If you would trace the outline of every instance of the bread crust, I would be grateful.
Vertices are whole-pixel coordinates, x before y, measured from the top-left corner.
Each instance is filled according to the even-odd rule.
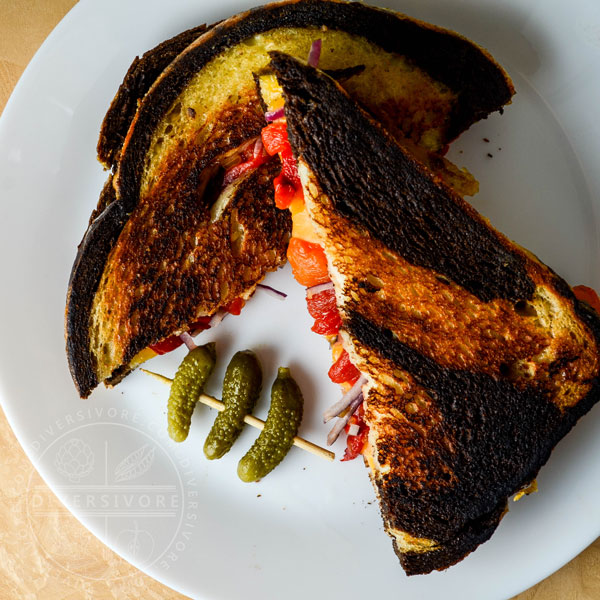
[[[408,574],[424,573],[453,565],[491,536],[505,511],[508,498],[533,480],[557,443],[600,398],[600,317],[575,297],[565,281],[534,257],[498,232],[468,204],[404,150],[330,78],[288,56],[273,52],[271,64],[284,91],[288,134],[293,151],[300,162],[308,210],[327,255],[342,319],[342,335],[353,362],[367,376],[365,419],[371,428],[369,460],[387,531],[410,535],[417,543],[403,547],[396,536],[395,547]]]
[[[130,66],[106,114],[101,127],[97,148],[98,159],[107,168],[112,168],[116,166],[123,143],[130,125],[138,108],[138,104],[167,66],[190,44],[211,27],[203,24],[181,33],[161,43],[157,46],[143,54],[142,58],[136,57]]]
[[[103,188],[99,204],[106,206],[101,214],[91,222],[79,246],[68,284],[65,318],[65,330],[67,353],[70,372],[81,397],[87,397],[93,388],[98,384],[96,359],[90,350],[89,335],[89,318],[94,297],[92,290],[96,289],[101,278],[107,256],[114,245],[127,219],[121,204],[114,202],[115,194],[111,176]]]

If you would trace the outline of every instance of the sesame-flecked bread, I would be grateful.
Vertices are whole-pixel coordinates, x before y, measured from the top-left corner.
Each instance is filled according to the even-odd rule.
[[[466,189],[473,186],[472,176],[449,168],[438,153],[471,124],[508,103],[514,91],[508,77],[486,52],[458,35],[386,10],[338,0],[294,0],[260,7],[227,19],[202,33],[173,60],[169,50],[157,53],[157,60],[147,61],[148,77],[144,78],[144,65],[133,68],[134,80],[143,84],[122,87],[106,119],[99,145],[100,158],[116,170],[79,248],[69,284],[66,317],[67,350],[72,376],[80,394],[85,398],[99,382],[116,383],[135,365],[146,347],[186,330],[198,317],[209,315],[238,297],[248,298],[265,273],[283,264],[291,225],[288,213],[275,209],[271,182],[279,170],[273,164],[246,174],[230,188],[222,189],[223,171],[260,133],[265,121],[254,78],[269,64],[268,51],[278,49],[305,59],[315,39],[322,39],[321,66],[337,75],[350,95],[398,137],[419,148],[426,160],[440,163],[446,176]],[[166,61],[170,62],[139,101],[134,117],[129,116],[133,100]],[[216,223],[211,216],[215,204],[227,206]],[[240,222],[241,206],[246,206],[246,221]],[[132,120],[122,143],[124,126]]]
[[[576,299],[567,283],[537,258],[502,235],[457,194],[405,150],[328,76],[286,55],[274,52],[271,64],[283,89],[289,140],[297,158],[308,210],[326,254],[342,319],[341,336],[353,362],[365,376],[364,417],[370,429],[365,457],[380,503],[384,523],[406,573],[417,574],[444,569],[457,562],[490,537],[507,510],[508,497],[529,486],[557,443],[600,397],[600,318],[592,308]]]

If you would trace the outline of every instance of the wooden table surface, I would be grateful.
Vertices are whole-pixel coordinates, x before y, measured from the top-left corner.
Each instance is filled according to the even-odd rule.
[[[31,465],[15,438],[3,414],[0,410],[0,474],[2,485],[0,491],[0,598],[43,598],[47,600],[93,598],[109,598],[180,599],[184,597],[160,584],[130,565],[103,545],[63,508],[57,499],[52,500],[55,510],[53,520],[44,519],[43,527],[27,514],[27,506],[32,500],[32,495],[41,493],[54,498]],[[71,0],[0,0],[0,113],[4,107],[19,77],[47,35],[75,3]],[[600,539],[556,573],[513,600],[598,600],[600,596]]]

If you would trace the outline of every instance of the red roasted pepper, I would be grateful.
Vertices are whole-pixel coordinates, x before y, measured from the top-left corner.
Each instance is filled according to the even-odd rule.
[[[338,359],[329,370],[328,374],[331,380],[335,383],[348,383],[353,384],[360,376],[360,372],[351,362],[348,353],[344,350]]]
[[[337,312],[337,307],[335,293],[333,289],[328,289],[312,295],[306,298],[308,312],[313,318],[318,319],[328,312]]]
[[[333,335],[337,334],[341,325],[341,320],[336,302],[335,293],[333,289],[329,289],[307,298],[307,303],[308,311],[315,320],[315,322],[311,330],[316,333],[323,335]]]
[[[269,160],[270,160],[270,156],[266,152],[261,152],[256,156],[250,154],[250,158],[230,168],[225,172],[223,180],[223,188],[240,177],[249,170],[253,170]]]
[[[297,168],[297,164],[292,152],[288,139],[287,133],[286,122],[282,120],[278,120],[266,126],[261,133],[261,137],[265,151],[268,155],[273,156],[279,153],[282,163],[282,170],[279,176],[274,180],[275,192],[275,202],[277,207],[281,209],[287,209],[290,205],[294,198],[301,190],[301,184]]]
[[[262,129],[261,138],[266,152],[271,156],[273,156],[281,152],[284,147],[289,145],[287,133],[287,126],[285,120],[278,120],[271,123]]]
[[[173,335],[153,345],[148,346],[159,355],[167,354],[184,343],[178,335]],[[189,326],[188,333],[193,334],[210,328],[209,324],[211,317],[206,316],[200,318]],[[235,315],[239,315],[245,302],[242,298],[235,298],[232,302],[222,307],[231,314]]]
[[[149,345],[150,349],[160,355],[166,354],[184,344],[179,335],[173,335],[153,345]],[[201,317],[195,322],[191,324],[188,331],[190,334],[210,328],[209,321],[210,323],[210,317],[206,316],[207,317]]]
[[[345,450],[344,455],[341,461],[346,461],[355,459],[359,455],[361,454],[366,444],[369,428],[365,425],[363,429],[360,429],[358,435],[347,435],[347,447]]]
[[[362,403],[351,417],[345,428],[347,434],[353,424],[358,426],[358,433],[355,435],[347,435],[347,447],[341,461],[346,461],[355,459],[364,449],[366,445],[369,431],[369,427],[366,424],[363,419],[364,412]]]
[[[150,349],[160,355],[165,354],[179,347],[183,342],[179,336],[170,336],[159,343],[152,345],[150,345]]]
[[[275,192],[274,195],[274,199],[276,207],[283,210],[289,208],[289,207],[296,196],[298,189],[291,183],[290,183],[282,172],[282,173],[273,180]]]
[[[282,173],[285,177],[295,188],[301,188],[301,183],[298,172],[297,163],[292,151],[291,147],[288,142],[281,151],[280,155],[282,163]]]
[[[309,287],[329,281],[329,276],[326,257],[322,247],[318,244],[292,237],[289,243],[287,253],[287,257],[292,269],[295,279],[302,285]]]
[[[203,316],[205,317],[200,317],[197,321],[191,324],[189,331],[191,333],[202,331],[210,328],[210,325],[209,325],[211,317],[207,316]]]
[[[573,287],[573,291],[576,297],[580,300],[585,302],[591,306],[595,310],[600,314],[600,299],[595,291],[591,288],[587,286],[581,285]]]
[[[341,319],[338,313],[328,313],[321,318],[315,321],[314,325],[311,327],[311,331],[321,335],[330,336],[336,335],[338,333],[341,326]]]
[[[228,312],[233,315],[239,315],[245,303],[245,301],[241,298],[236,298],[231,302],[223,307]]]

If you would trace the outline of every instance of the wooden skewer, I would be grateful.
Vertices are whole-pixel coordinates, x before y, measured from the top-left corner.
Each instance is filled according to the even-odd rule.
[[[300,448],[330,461],[335,460],[335,454],[321,447],[296,435],[293,440],[294,445]],[[208,406],[219,411],[223,411],[225,407],[221,401],[211,396],[202,393],[199,397],[199,401]],[[247,415],[243,418],[245,423],[262,431],[265,425],[264,421],[251,415]],[[141,368],[141,371],[170,386],[173,380],[163,375]]]

